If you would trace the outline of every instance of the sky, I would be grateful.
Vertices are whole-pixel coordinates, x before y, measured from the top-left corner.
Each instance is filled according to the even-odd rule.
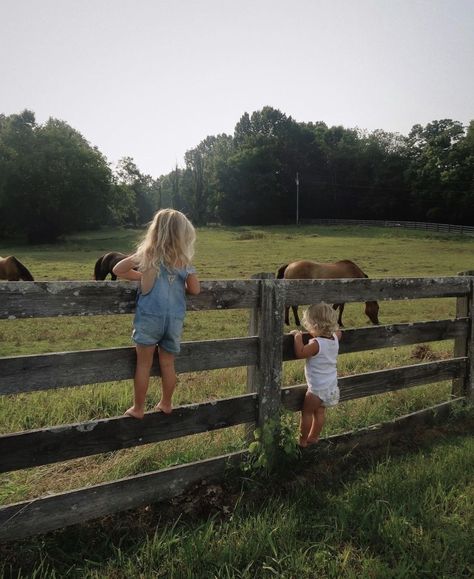
[[[299,122],[323,121],[327,124],[370,130],[380,129],[407,134],[414,124],[425,124],[436,119],[449,118],[468,124],[474,117],[474,0],[0,0],[0,113],[11,115],[27,108],[35,112],[38,124],[52,117],[67,121],[114,164],[123,156],[132,156],[141,172],[156,177],[184,164],[184,153],[210,134],[231,133],[244,112],[251,113],[268,105],[278,109]]]

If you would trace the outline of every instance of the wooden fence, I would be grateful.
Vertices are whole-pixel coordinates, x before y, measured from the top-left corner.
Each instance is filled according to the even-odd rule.
[[[117,417],[0,435],[0,472],[24,469],[243,424],[264,424],[269,418],[278,416],[281,406],[293,411],[300,410],[305,391],[304,384],[282,388],[282,364],[294,358],[292,336],[284,334],[283,311],[285,305],[306,304],[324,300],[331,303],[457,297],[457,313],[454,319],[389,325],[345,330],[340,351],[345,353],[434,341],[454,339],[453,358],[348,376],[340,379],[341,400],[345,401],[448,379],[453,379],[453,400],[472,396],[472,323],[473,279],[469,276],[439,278],[326,280],[292,280],[259,279],[202,282],[202,294],[188,299],[188,310],[251,309],[250,336],[232,339],[185,342],[176,364],[178,373],[242,366],[248,366],[248,393],[230,398],[178,407],[169,415],[153,412],[147,413],[143,421]],[[241,462],[246,450],[201,461],[0,507],[0,540],[18,539],[175,496],[200,480],[222,477],[227,465]],[[129,379],[133,377],[135,362],[134,348],[128,347],[0,358],[0,396]],[[0,319],[130,313],[134,310],[136,287],[130,282],[0,282]],[[152,375],[160,375],[157,362],[152,368]]]
[[[443,233],[467,235],[474,235],[474,227],[472,226],[439,223],[395,220],[368,220],[346,219],[303,219],[299,221],[303,224],[332,225],[345,225],[368,226],[395,228],[402,228],[406,229],[430,231]]]

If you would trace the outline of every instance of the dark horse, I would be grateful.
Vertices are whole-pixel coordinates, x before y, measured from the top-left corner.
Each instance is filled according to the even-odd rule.
[[[116,280],[117,276],[112,272],[114,266],[120,261],[129,256],[119,252],[109,252],[100,257],[97,261],[94,268],[94,280],[105,280],[108,274],[110,274],[112,280]]]
[[[338,262],[328,263],[318,263],[310,261],[298,261],[279,267],[277,274],[277,279],[328,279],[351,278],[369,278],[356,264],[349,260],[343,260]],[[374,325],[378,325],[379,321],[378,316],[379,306],[376,301],[368,301],[366,304],[365,313]],[[335,310],[339,309],[338,324],[343,328],[342,319],[342,315],[345,303],[339,303],[332,306]],[[300,325],[297,306],[292,306],[296,325]],[[289,326],[289,307],[285,307],[285,323]]]
[[[17,259],[13,256],[9,256],[5,258],[0,258],[0,280],[15,281],[23,280],[26,281],[35,281],[29,270]]]

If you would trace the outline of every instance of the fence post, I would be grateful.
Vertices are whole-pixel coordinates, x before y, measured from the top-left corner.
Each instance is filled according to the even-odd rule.
[[[464,378],[458,378],[453,380],[452,391],[452,396],[466,396],[466,398],[472,400],[474,393],[473,385],[474,375],[474,293],[473,277],[471,277],[470,284],[470,290],[468,296],[458,297],[456,303],[456,318],[467,317],[469,318],[468,334],[466,338],[456,338],[454,344],[454,349],[453,353],[454,357],[468,356],[467,372]],[[472,276],[474,273],[473,269],[459,273],[457,274],[463,276]]]
[[[258,305],[250,311],[249,324],[249,336],[259,335],[259,315],[261,304],[261,299],[260,296]],[[257,366],[253,365],[251,366],[247,366],[247,393],[253,393],[257,392]],[[262,272],[251,275],[251,279],[274,279],[275,277],[274,273]],[[249,443],[253,440],[253,433],[255,428],[255,424],[246,424],[246,438]]]
[[[259,345],[258,362],[256,367],[248,367],[248,392],[256,391],[258,395],[258,403],[257,426],[262,428],[266,425],[275,429],[278,425],[281,403],[282,363],[282,344],[284,327],[283,323],[284,311],[284,288],[274,280],[274,274],[265,274],[264,278],[260,273],[260,297],[258,311],[251,314],[250,330],[253,335],[257,332],[259,339]]]

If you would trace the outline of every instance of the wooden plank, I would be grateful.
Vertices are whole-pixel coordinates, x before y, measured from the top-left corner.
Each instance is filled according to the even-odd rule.
[[[286,291],[285,306],[315,303],[321,301],[332,303],[348,302],[416,299],[440,297],[454,297],[467,295],[470,289],[468,280],[462,277],[440,277],[436,278],[400,278],[378,279],[345,279],[323,280],[279,280],[275,282],[285,287]]]
[[[246,450],[205,460],[89,487],[25,501],[0,508],[0,541],[7,542],[65,527],[157,501],[167,500],[182,493],[204,479],[208,482],[223,479],[229,466],[237,466],[247,455]],[[348,448],[363,448],[381,446],[387,442],[387,433],[391,434],[390,440],[404,435],[416,428],[445,421],[452,409],[464,400],[459,399],[406,415],[386,423],[376,425],[350,432],[330,436],[322,439],[319,445],[307,452],[319,452],[329,447],[333,456],[340,451],[346,453]]]
[[[389,392],[430,383],[433,383],[462,376],[467,370],[468,358],[459,358],[419,364],[343,377],[339,377],[339,385],[341,393],[341,401],[345,401]],[[301,409],[307,385],[299,385],[281,389],[282,401],[285,408],[296,411]]]
[[[20,539],[32,535],[49,531],[151,503],[166,500],[181,494],[194,485],[203,480],[209,481],[222,479],[228,466],[239,464],[245,452],[236,452],[230,454],[157,471],[102,484],[10,505],[0,509],[0,541],[8,541]]]
[[[252,393],[257,391],[257,369],[256,362],[253,364],[249,364],[247,368],[247,392]],[[258,336],[259,316],[259,307],[256,307],[250,310],[249,323],[249,331],[248,329],[249,336]],[[246,438],[248,442],[253,441],[254,436],[255,424],[248,424],[246,427]],[[251,276],[251,279],[274,279],[275,275],[273,273],[261,272]]]
[[[367,327],[343,330],[343,336],[340,343],[340,353],[347,353],[408,345],[418,343],[444,340],[449,339],[466,339],[469,326],[468,318],[451,320],[443,320]],[[283,360],[291,360],[295,359],[293,347],[293,335],[285,334],[283,341]],[[458,356],[465,356],[466,352],[460,352]],[[305,333],[304,339],[308,340],[309,334]]]
[[[131,447],[229,427],[244,423],[255,422],[257,409],[257,394],[245,395],[198,404],[176,407],[171,415],[158,412],[147,412],[143,420],[137,420],[126,417],[117,417],[28,431],[0,436],[0,472],[32,467]]]
[[[467,356],[469,349],[469,342],[468,331],[466,334],[461,336],[456,337],[453,350],[453,356],[456,357]],[[456,301],[456,317],[467,317],[469,314],[469,303],[472,298],[466,297],[458,297]],[[457,378],[453,380],[452,389],[453,396],[461,396],[465,393],[466,387],[466,383],[465,385],[466,378],[461,379]]]
[[[133,378],[136,362],[135,347],[115,348],[78,351],[0,358],[0,395],[106,382],[124,380]],[[248,338],[234,338],[223,340],[211,340],[181,343],[181,354],[176,359],[176,369],[178,373],[241,366],[257,363],[258,338]],[[151,374],[156,377],[160,375],[158,358],[155,354],[155,359]]]
[[[135,349],[131,347],[116,348],[54,353],[0,358],[0,395],[10,394],[104,382],[132,379],[135,367]],[[345,353],[454,338],[465,339],[468,331],[468,320],[465,318],[457,320],[445,320],[352,329],[343,331],[344,337],[341,343],[340,352]],[[182,343],[182,351],[176,362],[177,373],[185,372],[242,366],[255,364],[257,360],[258,339],[254,337],[222,340],[213,340]],[[283,340],[283,360],[294,360],[292,335],[284,335]],[[160,375],[157,357],[151,373],[155,376]]]
[[[133,282],[117,281],[81,281],[49,282],[10,282],[0,281],[0,319],[9,319],[35,317],[68,316],[82,316],[131,313],[135,310],[136,290],[137,284]],[[187,296],[187,310],[204,310],[246,308],[255,307],[258,297],[258,280],[215,280],[201,282],[201,293],[197,296]]]
[[[282,378],[282,351],[284,299],[284,290],[277,290],[274,280],[268,279],[260,280],[261,288],[260,308],[258,319],[259,355],[255,379],[258,396],[258,418],[257,423],[259,427],[263,427],[273,420],[275,429],[279,420],[281,397],[280,393]]]

